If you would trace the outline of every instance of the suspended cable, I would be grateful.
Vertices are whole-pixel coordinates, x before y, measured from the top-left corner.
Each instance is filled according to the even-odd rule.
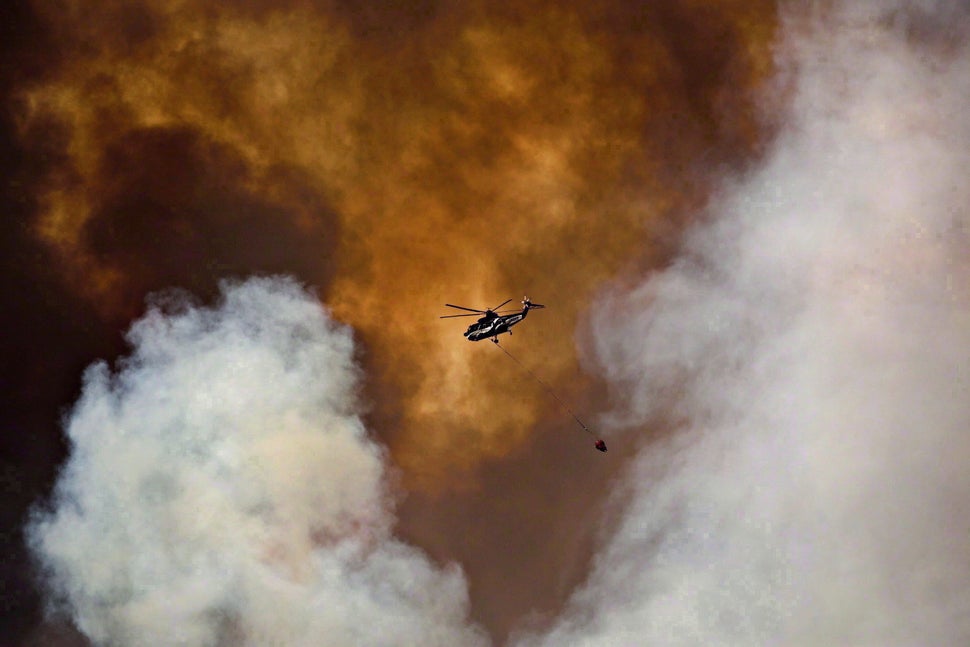
[[[492,341],[498,348],[517,364],[548,392],[560,405],[578,424],[583,430],[596,439],[596,435],[587,426],[569,407],[555,392],[552,388],[530,369],[521,362],[515,357],[499,343],[497,338],[493,337]],[[605,442],[598,438],[594,446],[599,450],[605,452],[606,448]]]

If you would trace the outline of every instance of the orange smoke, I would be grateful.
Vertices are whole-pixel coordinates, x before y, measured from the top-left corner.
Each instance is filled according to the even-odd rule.
[[[155,0],[88,11],[82,3],[37,4],[64,45],[60,65],[49,79],[23,92],[23,136],[57,152],[40,189],[44,202],[34,225],[37,234],[58,252],[66,279],[113,318],[135,314],[146,292],[175,284],[209,295],[218,276],[287,271],[318,287],[335,314],[358,330],[375,397],[374,422],[412,483],[432,488],[458,479],[481,462],[519,449],[551,406],[545,394],[488,344],[470,344],[459,335],[467,320],[438,320],[444,301],[483,308],[525,294],[549,306],[516,329],[507,346],[572,399],[584,392],[571,333],[598,286],[630,263],[660,263],[718,165],[744,162],[764,140],[763,127],[754,117],[755,91],[770,72],[775,13],[771,1],[658,2],[634,9],[611,3],[525,3],[508,10],[502,3],[416,3],[408,8],[356,9],[339,2],[220,3]]]

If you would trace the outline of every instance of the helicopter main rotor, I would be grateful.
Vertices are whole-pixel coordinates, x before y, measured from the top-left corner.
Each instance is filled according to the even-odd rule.
[[[462,314],[442,316],[438,318],[449,318],[475,316],[488,315],[489,313],[499,315],[497,314],[502,314],[497,311],[508,303],[513,299],[508,299],[496,307],[483,310],[479,309],[474,309],[462,306],[451,304],[444,304],[448,307],[467,311],[471,314]]]

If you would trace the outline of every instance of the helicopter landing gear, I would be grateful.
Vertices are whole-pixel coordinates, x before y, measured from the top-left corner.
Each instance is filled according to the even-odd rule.
[[[498,344],[498,341],[497,337],[492,337],[491,340],[493,343]]]

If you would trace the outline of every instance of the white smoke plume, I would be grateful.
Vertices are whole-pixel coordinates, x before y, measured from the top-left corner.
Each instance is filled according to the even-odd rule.
[[[356,370],[350,330],[332,321],[316,299],[290,280],[265,278],[224,285],[222,302],[215,308],[195,307],[175,299],[152,308],[128,333],[134,351],[113,371],[102,362],[86,371],[83,393],[65,424],[73,449],[58,483],[50,511],[37,515],[30,529],[32,545],[56,600],[84,633],[98,645],[474,645],[484,642],[483,633],[467,623],[466,581],[457,567],[437,568],[421,551],[395,540],[386,459],[381,448],[369,439],[355,410]]]
[[[590,358],[626,403],[616,424],[644,427],[673,421],[679,430],[668,442],[644,446],[626,482],[628,502],[621,524],[599,555],[592,576],[548,634],[521,638],[521,643],[553,645],[970,645],[970,167],[970,10],[957,3],[849,3],[787,16],[779,60],[791,74],[792,103],[783,131],[762,168],[737,181],[713,201],[707,222],[694,231],[680,260],[629,292],[617,290],[603,301],[592,325]]]

